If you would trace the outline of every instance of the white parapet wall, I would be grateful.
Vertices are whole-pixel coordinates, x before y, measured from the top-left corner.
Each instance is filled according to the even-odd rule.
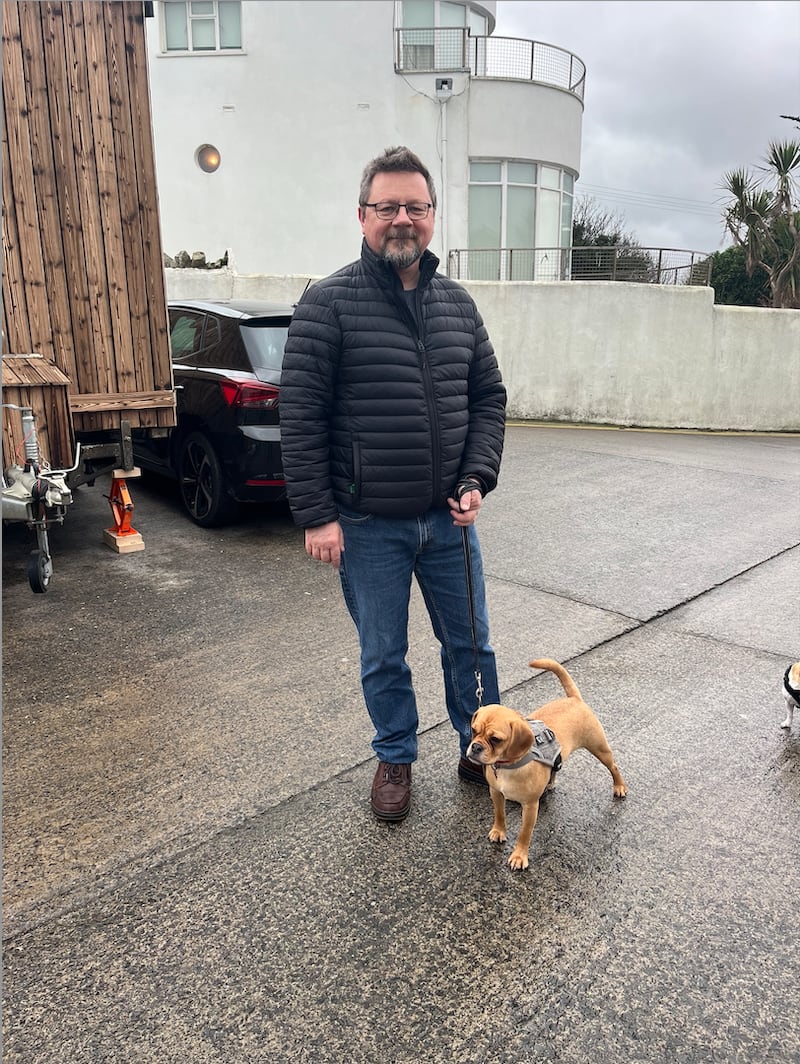
[[[780,432],[800,432],[800,311],[715,306],[711,288],[592,282],[462,282],[480,307],[496,350],[508,392],[508,417],[516,419],[641,427]],[[259,299],[283,303],[295,303],[313,277],[240,275],[231,270],[166,269],[168,298]]]

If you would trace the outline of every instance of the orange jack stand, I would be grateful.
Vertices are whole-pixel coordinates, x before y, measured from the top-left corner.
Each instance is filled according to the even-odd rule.
[[[113,528],[104,530],[103,536],[105,544],[119,553],[125,553],[143,550],[144,544],[141,534],[131,526],[131,517],[134,507],[126,482],[126,478],[141,476],[141,471],[136,468],[131,470],[113,470],[112,475],[112,486],[108,497],[115,523]]]

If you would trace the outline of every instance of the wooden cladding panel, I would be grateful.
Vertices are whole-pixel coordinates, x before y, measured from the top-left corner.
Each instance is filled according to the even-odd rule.
[[[74,462],[74,439],[69,407],[67,378],[55,365],[39,356],[7,356],[2,359],[3,413],[3,468],[16,464],[25,465],[25,442],[21,411],[14,407],[27,407],[33,411],[41,465],[57,469],[69,468]]]
[[[24,9],[32,31],[37,19],[41,22],[43,45],[39,72],[31,56],[30,78],[39,78],[42,85],[41,108],[51,127],[44,136],[51,144],[54,193],[54,209],[52,215],[43,217],[43,244],[52,249],[51,274],[54,290],[60,290],[69,310],[63,332],[55,336],[56,360],[71,379],[73,389],[79,390],[91,384],[81,379],[78,364],[78,352],[91,351],[92,344],[88,310],[89,292],[84,256],[82,220],[79,209],[78,180],[75,159],[76,150],[71,131],[68,66],[65,51],[63,22],[55,5],[44,2],[37,11],[31,11],[31,4],[16,5]]]
[[[9,10],[9,27],[6,35],[6,10],[3,4],[3,40],[2,55],[4,115],[3,130],[3,193],[4,257],[3,284],[5,331],[9,343],[19,335],[19,346],[12,349],[19,351],[41,350],[46,355],[52,347],[49,322],[45,274],[41,244],[29,123],[16,117],[28,116],[30,109],[21,48],[21,33],[17,10]],[[13,191],[13,202],[6,207],[6,190]]]
[[[121,185],[118,204],[120,215],[121,253],[129,285],[129,298],[128,319],[136,366],[131,367],[142,386],[152,389],[156,386],[153,368],[149,361],[136,358],[137,353],[148,350],[152,342],[148,321],[149,317],[146,279],[152,271],[152,264],[145,259],[144,248],[145,232],[137,233],[140,199],[136,180]],[[120,135],[122,129],[135,124],[131,103],[126,53],[125,22],[106,18],[104,26],[110,58],[108,84],[111,93],[110,101],[114,116],[112,124],[114,139],[112,149],[120,171],[137,175],[136,159],[131,155],[135,148],[133,139]],[[143,159],[143,166],[155,168],[154,160]],[[147,193],[152,199],[157,195],[154,186]],[[162,334],[160,344],[167,346],[167,338]],[[127,121],[123,123],[119,115],[124,115]],[[134,77],[133,84],[137,84],[140,78]]]
[[[7,352],[36,350],[57,363],[71,380],[70,397],[92,396],[74,426],[87,431],[119,428],[120,410],[132,425],[168,426],[174,424],[174,408],[151,119],[143,7],[141,0],[74,0],[68,3],[3,0],[3,267],[4,324]],[[153,393],[166,389],[163,403],[154,404]],[[110,396],[104,409],[102,395]]]
[[[130,119],[135,149],[140,158],[140,165],[135,168],[138,203],[157,202],[156,168],[149,95],[129,93]],[[126,84],[130,86],[148,82],[147,59],[143,22],[129,19],[125,22],[125,51],[127,75]],[[142,222],[141,252],[143,259],[143,279],[157,275],[165,287],[163,257],[158,214],[155,210],[144,215]],[[160,314],[143,313],[142,317],[149,329],[151,345],[158,350],[169,351],[169,329],[167,316],[165,312]],[[164,387],[164,379],[156,377],[154,385]],[[142,36],[142,47],[136,47],[136,38]],[[169,380],[171,383],[171,363],[168,359]],[[144,306],[148,301],[148,293],[145,289]]]

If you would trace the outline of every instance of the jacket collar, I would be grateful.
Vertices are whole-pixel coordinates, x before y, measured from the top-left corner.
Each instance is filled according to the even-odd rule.
[[[378,256],[369,246],[365,238],[362,239],[361,258],[367,269],[383,284],[393,288],[400,285],[399,277],[394,267]],[[420,259],[420,272],[419,289],[427,286],[439,265],[439,259],[427,248]]]

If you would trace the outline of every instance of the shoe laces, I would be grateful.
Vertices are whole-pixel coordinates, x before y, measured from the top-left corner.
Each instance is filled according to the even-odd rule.
[[[384,781],[390,783],[399,784],[403,782],[405,774],[405,766],[400,764],[387,763],[384,772]]]

